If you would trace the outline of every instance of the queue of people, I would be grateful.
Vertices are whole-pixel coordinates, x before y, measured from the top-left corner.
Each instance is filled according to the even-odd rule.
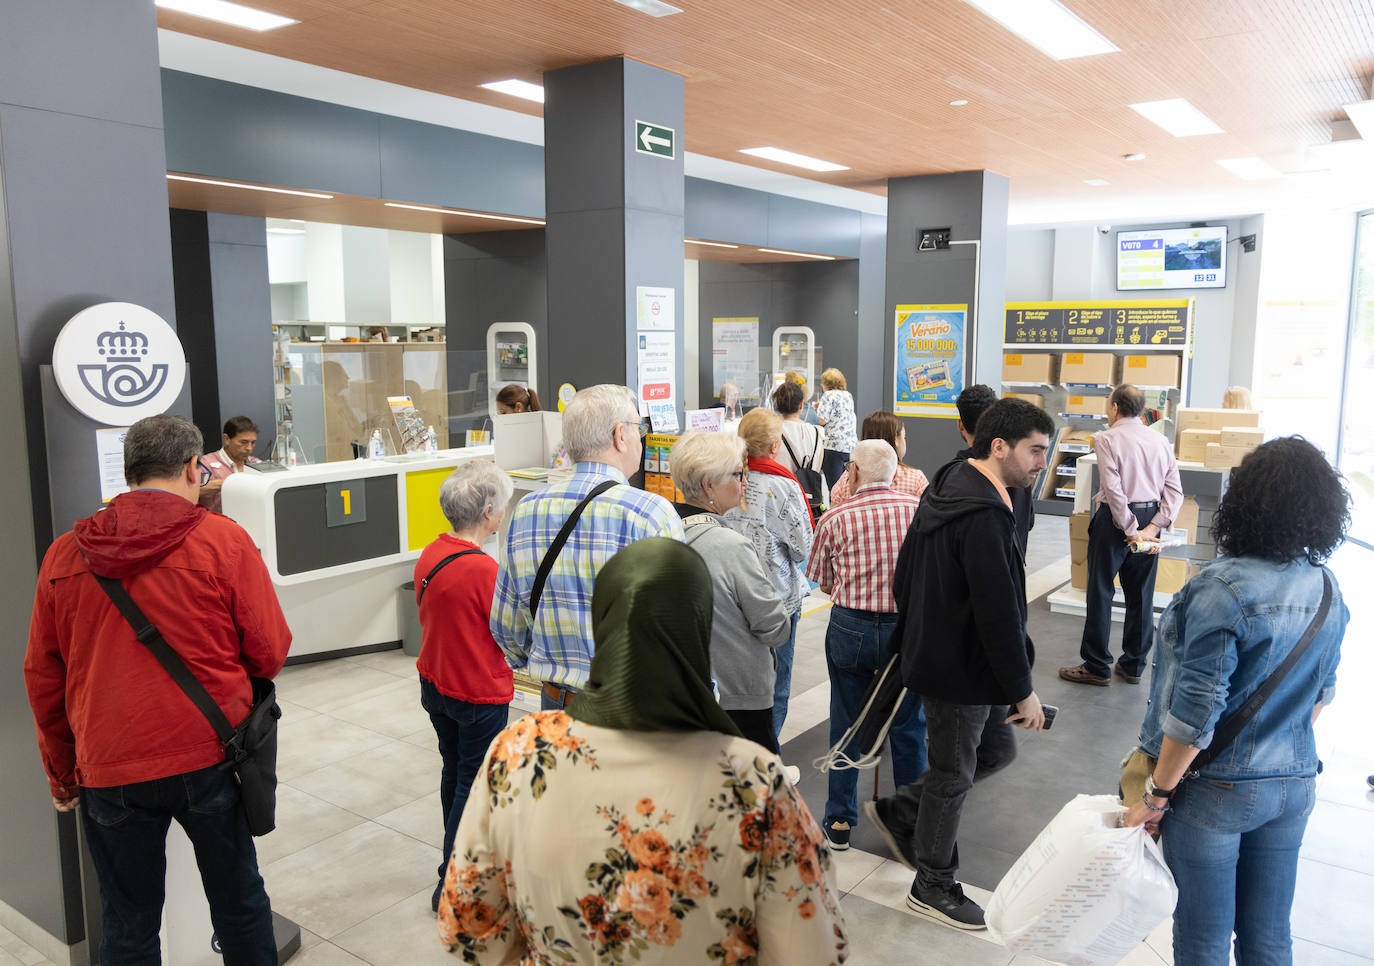
[[[729,962],[840,964],[848,945],[829,853],[847,849],[859,816],[854,772],[832,772],[819,825],[794,789],[799,772],[779,757],[801,606],[813,583],[832,599],[825,641],[832,743],[842,741],[892,653],[907,691],[889,731],[896,794],[864,804],[864,816],[914,877],[905,901],[911,912],[961,930],[985,929],[983,911],[958,884],[958,822],[974,783],[1016,758],[1013,727],[1040,731],[1047,717],[1035,689],[1025,581],[1030,485],[1044,467],[1054,425],[1043,409],[975,385],[960,395],[958,429],[968,447],[928,478],[901,462],[906,450],[902,421],[888,411],[868,414],[859,437],[843,375],[826,370],[817,432],[801,419],[802,388],[785,381],[769,409],[746,412],[735,435],[688,432],[670,454],[680,504],[629,485],[644,456],[637,402],[626,386],[600,385],[579,391],[563,413],[564,445],[576,466],[570,479],[525,496],[511,511],[502,565],[481,549],[502,527],[514,490],[507,474],[487,461],[466,462],[441,485],[439,503],[449,526],[416,561],[415,590],[421,624],[420,697],[440,747],[443,854],[432,899],[442,942],[468,962],[720,959]],[[232,722],[247,716],[256,679],[276,675],[291,639],[262,560],[237,524],[206,509],[200,434],[184,417],[155,416],[131,426],[124,447],[129,492],[52,544],[40,573],[24,671],[55,808],[81,809],[105,908],[101,961],[156,961],[166,828],[176,819],[192,838],[226,963],[275,963],[270,910],[243,806],[210,721],[188,707],[106,585],[121,583],[177,654],[210,674],[202,683]],[[1140,743],[1153,771],[1124,822],[1157,831],[1179,890],[1173,957],[1180,966],[1225,962],[1233,933],[1237,961],[1289,962],[1288,921],[1303,830],[1315,800],[1313,722],[1332,697],[1348,610],[1325,562],[1344,539],[1350,512],[1344,482],[1310,443],[1293,437],[1264,443],[1233,472],[1214,525],[1220,557],[1202,569],[1165,611]],[[1139,391],[1123,385],[1112,393],[1090,549],[1098,584],[1119,572],[1130,599],[1151,586],[1159,536],[1178,510],[1177,466],[1139,424]],[[1059,671],[1072,684],[1111,684],[1105,633],[1095,625],[1091,597],[1081,665]],[[1116,677],[1138,683],[1152,642],[1148,609],[1129,622]],[[225,474],[241,469],[257,427],[230,420],[218,458]],[[515,669],[540,683],[542,711],[508,724]],[[830,474],[832,508],[814,520],[800,470]],[[197,600],[194,626],[175,617]],[[537,411],[532,392],[510,411]]]

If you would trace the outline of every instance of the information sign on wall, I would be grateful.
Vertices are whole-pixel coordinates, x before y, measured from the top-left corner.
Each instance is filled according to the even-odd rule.
[[[939,304],[935,305],[897,305],[895,314],[896,336],[896,362],[894,411],[897,415],[944,418],[957,418],[956,400],[963,388],[964,348],[968,304]]]
[[[133,303],[111,302],[96,304],[74,315],[60,331],[53,349],[53,375],[63,396],[74,408],[91,419],[109,426],[127,426],[138,420],[167,411],[179,396],[185,379],[186,359],[175,330],[155,312]]]
[[[758,403],[759,343],[759,318],[713,318],[712,330],[713,395],[719,396],[721,387],[727,382],[734,384],[740,391],[741,401]]]
[[[672,160],[675,156],[675,132],[673,128],[636,120],[634,124],[634,144],[636,152]]]
[[[1005,303],[1004,345],[1156,346],[1185,346],[1188,342],[1188,321],[1191,299],[1168,300],[1019,302]]]

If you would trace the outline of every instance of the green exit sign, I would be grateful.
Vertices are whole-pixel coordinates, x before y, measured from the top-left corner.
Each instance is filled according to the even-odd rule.
[[[675,132],[672,128],[635,120],[634,147],[637,152],[673,160],[675,156]]]

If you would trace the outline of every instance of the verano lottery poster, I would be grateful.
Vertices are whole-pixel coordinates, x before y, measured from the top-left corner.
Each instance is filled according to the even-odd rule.
[[[894,412],[904,416],[957,418],[956,400],[963,387],[964,345],[968,304],[943,304],[939,305],[897,305],[896,310],[896,367]]]

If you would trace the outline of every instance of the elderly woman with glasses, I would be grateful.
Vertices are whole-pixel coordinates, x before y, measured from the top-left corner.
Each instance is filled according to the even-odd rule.
[[[719,703],[744,736],[776,754],[779,750],[772,722],[776,659],[773,649],[787,642],[792,624],[777,592],[769,581],[750,542],[723,524],[722,514],[740,505],[745,489],[744,442],[737,437],[720,433],[689,432],[676,443],[671,452],[672,479],[685,500],[674,505],[683,518],[686,544],[696,550],[706,562],[714,594],[710,642],[710,666],[719,691]]]

